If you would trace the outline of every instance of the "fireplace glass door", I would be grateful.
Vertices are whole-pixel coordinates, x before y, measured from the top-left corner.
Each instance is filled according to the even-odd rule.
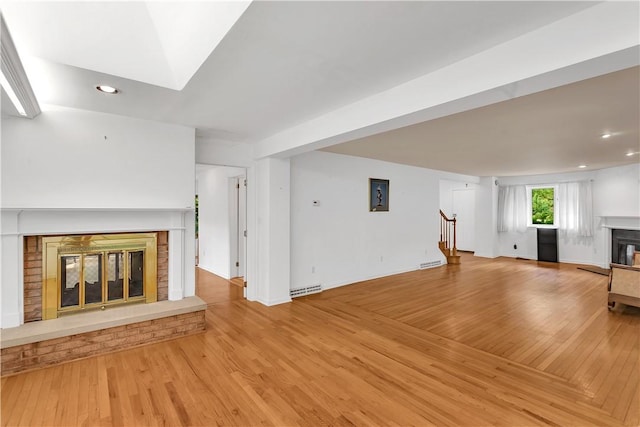
[[[80,294],[80,287],[79,287],[81,271],[80,270],[80,255],[69,255],[61,257],[61,271],[60,302],[61,307],[79,306]]]
[[[129,280],[129,287],[128,289],[130,297],[139,297],[143,295],[144,287],[144,255],[143,251],[136,251],[134,252],[129,252],[129,261],[128,266]]]
[[[145,299],[144,264],[145,250],[108,251],[96,253],[60,254],[60,281],[59,310],[63,311],[94,307],[114,303],[132,302]],[[106,265],[102,262],[106,258]]]
[[[108,254],[108,267],[107,271],[108,291],[107,300],[110,301],[122,300],[124,295],[124,273],[125,269],[124,262],[124,252],[112,252]]]
[[[103,301],[102,267],[102,254],[88,254],[84,256],[83,270],[84,272],[84,299],[85,305],[100,303]]]

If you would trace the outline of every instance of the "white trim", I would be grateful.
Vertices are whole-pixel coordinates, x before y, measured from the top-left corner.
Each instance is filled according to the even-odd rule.
[[[2,15],[0,13],[0,29],[1,73],[4,77],[8,86],[5,90],[10,97],[20,115],[32,119],[41,113],[38,102],[32,89],[25,71],[23,67],[7,26]],[[9,95],[13,92],[14,98]],[[24,114],[20,111],[22,107]]]
[[[474,251],[474,255],[475,257],[479,257],[491,259],[497,258],[501,256],[503,255],[496,255],[492,253],[487,253],[486,255],[482,252]]]
[[[17,327],[23,324],[23,316],[19,313],[6,313],[6,310],[3,310],[2,319],[2,326],[3,336],[6,329],[8,328]]]
[[[20,325],[24,324],[24,238],[17,238],[17,258],[18,260],[17,273],[19,293],[18,294],[18,309],[19,323]]]
[[[121,208],[101,207],[95,207],[87,208],[83,207],[73,208],[39,207],[11,207],[3,206],[0,210],[0,212],[19,212],[17,213],[26,212],[77,212],[172,212],[191,211],[195,211],[195,208],[191,207],[181,208],[166,207],[160,208],[141,208],[135,207],[129,208],[125,207]]]
[[[321,284],[323,291],[350,285],[361,282],[384,278],[406,273],[429,270],[446,266],[448,264],[439,259],[434,260],[428,260],[424,262],[430,262],[441,261],[441,264],[436,266],[424,269],[416,268],[415,267],[393,271],[388,273],[384,273],[379,275],[374,275],[366,276],[362,278],[357,278],[347,279],[347,281],[343,281],[335,282],[327,284]]]
[[[558,184],[534,184],[532,185],[525,185],[526,190],[527,194],[527,228],[543,228],[558,229]],[[553,224],[534,224],[532,221],[533,208],[532,203],[532,190],[537,189],[546,189],[551,187],[554,191],[554,204],[553,208],[554,216],[554,220]]]
[[[640,216],[597,216],[600,218],[600,222],[599,226],[603,228],[610,229],[640,230]]]
[[[168,233],[169,252],[168,269],[168,296],[169,300],[174,301],[182,299],[184,296],[184,269],[185,265],[184,248],[184,232],[173,230]],[[184,218],[179,218],[182,223]]]
[[[155,232],[159,230],[156,226],[151,228],[137,228],[129,230],[120,228],[116,229],[101,229],[97,232],[96,229],[89,229],[85,230],[79,229],[69,233],[65,232],[65,234],[95,234],[114,233],[133,232],[131,231],[140,232]],[[48,231],[42,231],[37,229],[35,230],[29,230],[29,232],[0,232],[0,236],[33,236],[58,235],[62,232]],[[163,231],[171,231],[176,230],[181,231],[185,230],[185,227],[163,227]]]
[[[607,225],[603,225],[602,228],[611,229],[633,230],[636,231],[636,230],[640,230],[640,227],[629,226],[625,226]]]
[[[259,302],[264,305],[269,306],[273,306],[292,302],[292,299],[289,297],[285,297],[281,298],[265,301],[258,299],[257,302]]]

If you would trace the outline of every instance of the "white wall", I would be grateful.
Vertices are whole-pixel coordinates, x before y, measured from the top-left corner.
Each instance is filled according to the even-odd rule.
[[[633,164],[625,166],[594,171],[532,176],[510,177],[503,177],[499,178],[500,185],[535,184],[549,184],[590,179],[593,180],[594,237],[590,239],[574,239],[559,237],[558,244],[559,262],[577,263],[606,266],[609,261],[608,245],[609,231],[601,226],[605,217],[615,217],[622,216],[640,218],[640,164]],[[537,237],[535,228],[528,228],[525,233],[510,232],[498,233],[499,253],[503,256],[518,257],[537,259]],[[517,249],[512,248],[515,243]]]
[[[640,164],[633,164],[626,166],[600,170],[596,172],[593,186],[594,208],[594,215],[602,217],[611,216],[621,216],[640,217]]]
[[[197,175],[197,182],[199,202],[199,267],[227,279],[231,279],[231,233],[236,231],[231,229],[230,214],[230,178],[245,174],[245,170],[241,168],[212,166],[206,167],[199,166],[200,170]]]
[[[163,208],[193,208],[194,183],[195,133],[193,128],[88,111],[56,107],[49,107],[33,120],[8,117],[2,117],[2,208]]]
[[[290,238],[293,234],[290,206],[291,200],[291,163],[289,159],[266,158],[257,161],[257,224],[257,252],[258,256],[257,269],[258,280],[257,291],[257,300],[267,305],[273,305],[291,301],[289,292],[291,275],[290,266],[293,261],[291,257],[291,243]]]
[[[324,152],[310,152],[291,159],[291,288],[320,284],[326,289],[367,279],[418,269],[421,263],[440,260],[444,263],[444,259],[437,246],[439,235],[439,179],[454,176],[426,169]],[[369,212],[368,178],[390,179],[389,212]],[[314,200],[320,201],[318,206],[313,205]]]

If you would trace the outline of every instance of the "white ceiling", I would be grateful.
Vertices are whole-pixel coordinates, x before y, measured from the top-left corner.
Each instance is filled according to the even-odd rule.
[[[187,83],[249,5],[251,1],[220,2],[22,2],[2,2],[3,13],[11,23],[10,29],[21,54],[37,57],[59,63],[172,89],[181,90]]]
[[[625,154],[640,152],[639,142],[640,114],[640,67],[627,69],[571,84],[383,133],[326,148],[330,152],[365,157],[440,170],[444,166],[447,171],[482,176],[536,175],[550,171],[559,172],[577,171],[580,164],[594,170],[638,161],[638,155],[629,156]],[[602,139],[601,134],[611,132],[611,138]]]
[[[235,7],[237,22],[227,18],[219,27],[212,2],[0,2],[0,6],[40,103],[58,105],[186,125],[197,128],[197,135],[222,141],[255,143],[336,109],[431,72],[596,5],[592,2],[279,2],[259,1]],[[430,159],[421,166],[452,171],[458,167],[430,160],[453,150],[468,151],[471,142],[490,158],[502,158],[506,146],[516,140],[539,146],[537,154],[558,150],[562,162],[537,166],[539,155],[530,157],[531,164],[519,170],[547,172],[565,170],[591,158],[578,159],[562,152],[562,147],[584,142],[584,131],[572,137],[563,121],[546,120],[549,138],[533,139],[530,121],[519,120],[538,110],[537,120],[542,120],[549,109],[550,96],[540,96],[514,103],[505,108],[515,119],[505,120],[505,109],[498,106],[460,114],[398,132],[409,136],[400,150],[394,133],[384,144],[380,136],[331,149],[352,154],[416,165],[416,159]],[[509,175],[510,157],[501,162],[472,163],[463,172],[476,175]],[[578,129],[580,121],[595,126],[606,117],[565,103]],[[121,94],[109,97],[93,89],[100,82],[120,88]],[[479,116],[496,129],[485,137],[470,130],[480,125]],[[443,137],[447,129],[468,128],[455,139]],[[638,146],[637,120],[619,124],[634,130]],[[633,132],[626,134],[627,145],[633,145]],[[428,146],[415,141],[429,141]],[[610,160],[606,164],[623,164]],[[622,162],[635,161],[625,157]],[[230,27],[220,42],[219,38]]]

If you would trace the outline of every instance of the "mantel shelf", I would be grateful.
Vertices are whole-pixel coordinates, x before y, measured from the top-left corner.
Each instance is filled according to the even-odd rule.
[[[185,207],[181,208],[173,207],[151,207],[147,208],[133,207],[123,207],[119,208],[109,207],[64,207],[66,208],[58,207],[1,207],[0,211],[5,212],[45,212],[49,211],[54,212],[155,212],[184,212],[193,211],[195,207]]]
[[[636,230],[640,230],[640,216],[625,216],[621,215],[617,216],[611,215],[606,216],[602,215],[597,217],[601,220],[600,227],[607,229],[615,229]]]
[[[603,228],[611,229],[615,229],[634,230],[640,230],[640,226],[637,227],[633,226],[629,226],[611,225],[602,225]]]

